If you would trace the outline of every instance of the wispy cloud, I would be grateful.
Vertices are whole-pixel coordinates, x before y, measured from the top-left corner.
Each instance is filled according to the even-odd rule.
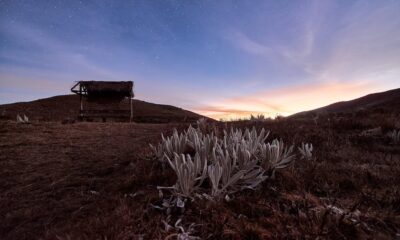
[[[19,64],[31,66],[42,69],[47,69],[56,68],[60,73],[69,71],[71,70],[85,72],[98,76],[102,76],[106,78],[114,75],[115,73],[107,69],[92,62],[78,47],[59,40],[45,32],[34,27],[16,23],[3,29],[9,36],[14,38],[17,41],[29,42],[31,49],[27,58],[26,51],[10,50],[5,50],[1,52],[0,57],[6,60],[10,60]]]
[[[247,53],[257,55],[263,55],[271,53],[272,51],[269,47],[262,44],[252,39],[244,33],[240,31],[237,29],[230,29],[232,30],[225,32],[225,37],[236,47],[246,52]]]
[[[321,78],[328,79],[337,79],[349,81],[366,78],[370,79],[379,77],[380,74],[389,71],[400,71],[400,19],[397,14],[400,8],[400,3],[396,1],[389,2],[385,5],[376,5],[376,2],[369,3],[361,1],[348,10],[347,14],[343,18],[341,23],[344,27],[337,31],[332,49],[332,53],[325,63],[321,68]],[[381,84],[389,84],[392,79],[384,80],[380,78]]]

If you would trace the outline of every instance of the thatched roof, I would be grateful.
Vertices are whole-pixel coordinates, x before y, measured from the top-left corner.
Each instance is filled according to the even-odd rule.
[[[86,96],[89,101],[117,101],[121,100],[126,97],[133,97],[133,81],[121,81],[117,82],[113,81],[80,81],[70,90],[73,92],[81,95]],[[78,86],[80,87],[79,90]]]
[[[112,81],[79,81],[80,85],[84,87],[89,95],[94,94],[115,93],[121,94],[126,96],[127,97],[131,96],[132,94],[133,82],[131,81],[111,82]]]

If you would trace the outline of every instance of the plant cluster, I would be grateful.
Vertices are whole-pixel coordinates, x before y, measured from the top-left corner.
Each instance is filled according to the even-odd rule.
[[[272,120],[271,118],[267,117],[263,114],[252,115],[251,113],[250,118],[249,120],[252,121],[257,121],[264,122],[262,121]]]
[[[387,134],[390,138],[394,144],[399,144],[400,142],[400,129],[399,131],[395,130],[392,131]]]
[[[190,126],[185,132],[178,133],[175,129],[171,137],[166,137],[162,136],[162,141],[157,147],[151,146],[158,160],[164,164],[168,164],[174,171],[177,177],[177,181],[173,187],[160,187],[162,188],[171,189],[176,196],[191,197],[200,194],[218,198],[245,189],[253,189],[266,179],[273,177],[276,169],[281,169],[289,166],[294,161],[293,146],[288,147],[284,145],[283,141],[276,139],[269,143],[265,143],[269,133],[263,129],[259,132],[254,128],[251,130],[247,129],[243,131],[239,129],[233,129],[224,132],[221,138],[217,137],[213,132],[206,134],[201,131]]]
[[[311,143],[302,143],[301,147],[298,147],[298,149],[301,155],[301,157],[307,160],[312,160],[312,156],[313,146]]]
[[[18,113],[17,118],[17,122],[20,123],[29,123],[29,119],[25,114],[21,117]]]

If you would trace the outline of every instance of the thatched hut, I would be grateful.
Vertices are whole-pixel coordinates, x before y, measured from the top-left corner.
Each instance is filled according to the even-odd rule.
[[[118,81],[120,82],[112,81],[79,81],[71,88],[71,92],[75,93],[80,95],[80,118],[84,118],[90,115],[93,117],[102,117],[104,121],[106,117],[113,117],[112,114],[119,111],[113,111],[95,110],[93,109],[89,110],[83,108],[83,100],[90,102],[95,102],[101,104],[107,104],[111,103],[120,102],[125,98],[129,98],[130,110],[130,119],[131,121],[133,116],[132,107],[132,100],[134,96],[133,89],[133,81]],[[121,111],[118,112],[121,114]]]

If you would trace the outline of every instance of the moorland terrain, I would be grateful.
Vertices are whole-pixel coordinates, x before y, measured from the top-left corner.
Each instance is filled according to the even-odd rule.
[[[154,156],[149,144],[155,145],[161,141],[161,134],[168,137],[176,127],[179,132],[184,130],[191,124],[196,127],[196,120],[202,116],[172,107],[165,108],[138,101],[134,102],[136,123],[120,122],[74,122],[62,123],[63,119],[76,117],[78,99],[74,96],[61,96],[33,102],[1,105],[0,112],[4,112],[0,125],[0,239],[176,239],[183,230],[191,229],[191,235],[206,239],[395,239],[400,235],[400,145],[387,136],[388,132],[400,129],[400,89],[335,105],[284,118],[262,120],[207,123],[207,127],[217,135],[230,128],[256,128],[270,131],[269,139],[278,138],[295,145],[296,159],[290,167],[277,171],[274,179],[267,179],[254,190],[248,189],[232,194],[230,198],[216,201],[197,198],[187,202],[184,209],[172,208],[169,213],[162,209],[162,199],[168,197],[166,190],[162,196],[156,186],[172,186],[176,180],[175,171],[162,165]],[[313,160],[302,159],[296,148],[302,143],[313,143]],[[15,122],[15,114],[27,114],[31,120],[30,125]]]

